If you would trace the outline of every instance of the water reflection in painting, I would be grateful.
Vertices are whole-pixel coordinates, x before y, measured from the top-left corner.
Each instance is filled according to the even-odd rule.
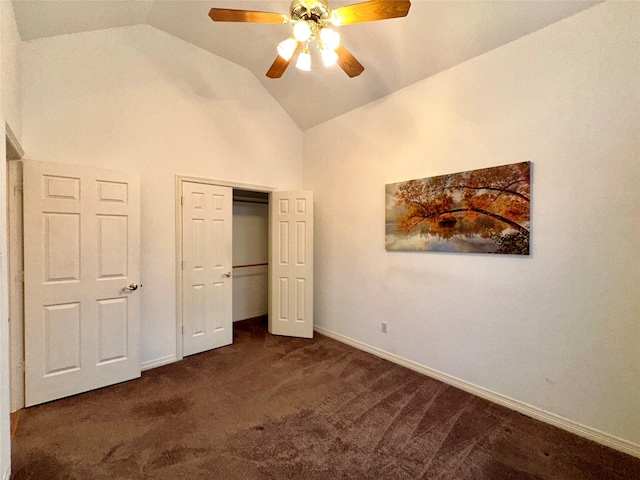
[[[529,255],[530,231],[530,162],[512,164],[386,185],[386,223],[385,242],[387,250],[422,250]]]

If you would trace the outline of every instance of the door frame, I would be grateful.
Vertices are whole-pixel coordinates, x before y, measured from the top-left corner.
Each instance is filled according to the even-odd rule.
[[[22,226],[23,222],[23,200],[22,195],[23,187],[22,176],[23,160],[8,160],[7,167],[8,187],[7,191],[8,221],[8,256],[10,349],[11,413],[25,407],[25,366],[24,351],[25,347],[24,338],[24,235]]]
[[[266,186],[218,180],[199,177],[186,176],[177,174],[175,178],[176,184],[175,210],[176,216],[175,230],[176,234],[176,251],[175,255],[176,261],[176,286],[175,290],[176,298],[176,361],[183,360],[183,345],[182,340],[183,316],[182,285],[183,281],[182,264],[182,254],[183,246],[182,237],[183,215],[182,208],[183,186],[185,182],[219,186],[243,190],[270,194],[278,189],[277,188]]]
[[[22,161],[25,154],[17,138],[6,121],[5,124],[6,161],[7,186],[6,194],[7,216],[7,265],[9,296],[8,310],[9,316],[10,400],[12,413],[25,407],[24,352],[24,312],[23,308],[24,294],[24,284],[16,293],[15,282],[23,282],[23,249],[24,239],[22,230],[16,232],[11,229],[18,222],[22,226],[22,209],[10,208],[16,206],[11,197],[15,195],[22,195]],[[16,308],[16,302],[21,303],[20,308]]]

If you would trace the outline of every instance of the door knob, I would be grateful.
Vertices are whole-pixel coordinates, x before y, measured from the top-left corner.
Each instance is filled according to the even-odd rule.
[[[143,285],[138,285],[137,283],[132,283],[128,286],[123,287],[123,291],[134,291],[138,289],[140,287]]]
[[[223,275],[228,278],[231,277],[231,272],[228,272]]]

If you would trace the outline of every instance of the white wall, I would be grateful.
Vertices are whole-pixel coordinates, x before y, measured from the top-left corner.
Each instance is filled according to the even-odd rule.
[[[0,71],[2,84],[1,94],[2,98],[2,107],[4,120],[9,124],[14,134],[19,142],[21,139],[22,125],[20,98],[19,92],[20,86],[20,75],[18,57],[18,46],[20,43],[20,39],[15,19],[12,2],[8,1],[0,1],[0,33],[3,46]]]
[[[20,50],[23,106],[23,147],[28,159],[134,171],[141,175],[142,290],[141,357],[143,365],[171,358],[176,353],[175,322],[175,175],[179,174],[288,189],[301,185],[302,132],[249,71],[149,26],[135,26],[48,38],[23,43]]]
[[[7,191],[7,181],[6,146],[3,134],[0,143],[0,157],[1,161],[0,176],[0,199],[3,199],[0,210],[0,478],[8,480],[10,472],[10,421],[9,360],[9,339],[8,306],[9,299],[8,284],[7,213],[6,205]],[[19,41],[12,6],[9,2],[0,2],[0,126],[4,132],[5,121],[9,123],[15,135],[19,138],[21,125],[19,110],[18,79],[17,57],[16,48]]]
[[[269,227],[268,204],[245,203],[233,202],[233,262],[234,266],[268,263],[268,231]],[[246,268],[236,268],[233,272],[233,322],[268,314],[268,266],[256,266]]]
[[[316,322],[320,327],[560,416],[636,444],[640,443],[640,240],[640,93],[640,5],[632,1],[599,5],[304,133],[304,187],[316,192]],[[529,257],[425,252],[387,252],[384,248],[384,184],[522,161],[532,161],[532,253]],[[389,334],[381,334],[380,321],[389,322]]]

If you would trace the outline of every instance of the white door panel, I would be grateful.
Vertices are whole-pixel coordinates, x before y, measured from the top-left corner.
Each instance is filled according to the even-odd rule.
[[[139,337],[140,291],[124,291],[122,287],[139,282],[140,215],[139,179],[136,175],[76,166],[27,161],[24,166],[25,298],[25,319],[26,405],[29,406],[135,378],[140,376]]]
[[[183,181],[183,210],[182,221],[183,271],[182,289],[183,301],[183,355],[185,356],[231,344],[233,339],[232,314],[232,204],[233,192],[231,188]]]
[[[299,192],[272,192],[270,202],[270,276],[269,331],[273,334],[309,338],[313,338],[313,195],[309,190]]]

